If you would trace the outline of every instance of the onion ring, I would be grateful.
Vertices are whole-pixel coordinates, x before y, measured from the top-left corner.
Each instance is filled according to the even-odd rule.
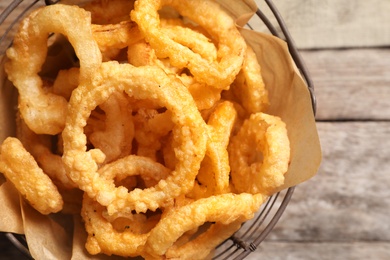
[[[97,45],[93,38],[91,31],[90,18],[90,13],[76,6],[70,6],[58,4],[38,9],[21,22],[18,33],[15,35],[13,46],[7,50],[7,54],[9,61],[4,66],[9,78],[18,90],[20,101],[19,107],[22,117],[26,123],[35,133],[42,134],[58,134],[64,127],[67,110],[67,101],[61,96],[55,95],[51,93],[45,93],[42,87],[42,81],[38,74],[45,60],[48,47],[47,42],[50,33],[60,33],[65,35],[73,46],[80,61],[80,82],[84,82],[92,72],[100,66],[102,58]]]
[[[152,159],[157,160],[157,154],[159,150],[160,150],[165,139],[168,138],[168,135],[173,128],[174,124],[171,119],[172,116],[169,110],[165,111],[161,113],[154,109],[139,109],[137,114],[133,116],[136,128],[135,135],[135,139],[137,142],[137,155],[146,156]]]
[[[161,68],[168,73],[175,73],[182,82],[189,90],[195,101],[199,110],[210,109],[221,97],[221,90],[209,86],[203,83],[197,82],[194,77],[181,72],[182,70],[174,67],[170,64],[167,64],[166,60],[162,60],[158,59],[154,51],[149,44],[144,41],[142,41],[129,45],[128,50],[128,62],[135,66],[155,65]],[[205,52],[204,56],[209,56],[209,53]]]
[[[202,162],[201,167],[197,176],[197,180],[200,184],[195,183],[194,189],[192,192],[196,198],[209,196],[213,194],[220,194],[229,192],[229,183],[230,173],[229,158],[227,150],[227,147],[229,143],[232,130],[235,120],[237,117],[237,113],[232,103],[228,101],[224,101],[216,106],[215,110],[210,116],[208,121],[209,133],[209,140],[207,144],[206,156]]]
[[[79,68],[75,67],[73,67],[67,70],[60,70],[57,75],[56,79],[55,79],[52,87],[53,91],[54,94],[62,96],[67,99],[68,101],[70,97],[72,92],[79,84]]]
[[[290,155],[290,145],[285,124],[279,117],[274,116],[261,113],[251,114],[249,119],[245,120],[238,133],[232,137],[228,148],[231,171],[232,182],[235,188],[238,192],[261,193],[267,195],[272,194],[277,187],[281,186],[284,182],[284,175],[287,171],[289,165]]]
[[[125,94],[114,92],[100,107],[105,113],[105,124],[104,129],[95,131],[89,134],[89,139],[93,146],[103,151],[106,157],[105,163],[111,162],[119,158],[122,158],[130,153],[132,148],[132,143],[134,135],[134,124],[133,124],[131,111],[127,100]]]
[[[134,4],[134,0],[94,0],[92,1],[83,1],[88,3],[82,5],[81,7],[87,11],[91,12],[92,23],[101,25],[118,23],[129,19],[129,13],[133,8]]]
[[[18,129],[17,136],[25,148],[34,158],[38,164],[45,174],[47,174],[57,187],[63,190],[68,190],[77,187],[68,177],[66,174],[65,168],[62,160],[61,155],[53,153],[51,149],[53,146],[52,140],[52,136],[46,135],[39,135],[35,134],[32,130],[28,128],[24,121],[19,118],[18,123]]]
[[[146,215],[138,215],[120,212],[112,216],[107,216],[108,219],[104,217],[105,212],[105,208],[87,196],[84,195],[81,214],[84,220],[88,236],[86,246],[89,253],[94,254],[104,253],[107,254],[114,254],[127,257],[140,255],[147,238],[149,232],[156,222],[156,219],[146,220]],[[140,175],[145,180],[147,185],[157,183],[159,180],[164,179],[170,174],[170,170],[166,168],[162,165],[148,158],[132,155],[130,155],[122,159],[117,160],[100,168],[99,173],[103,178],[110,179],[124,179],[130,176]],[[126,227],[121,229],[115,228],[114,221],[122,217],[126,218]],[[137,216],[145,220],[141,222],[136,221]]]
[[[199,54],[202,58],[210,62],[217,60],[217,50],[215,44],[211,40],[201,33],[194,30],[190,28],[177,25],[164,25],[163,27],[168,36],[174,41],[184,46],[186,46],[194,52]]]
[[[32,155],[25,149],[20,141],[17,138],[9,137],[1,144],[0,165],[0,170],[6,177],[9,180],[14,184],[16,188],[29,203],[31,206],[44,215],[57,212],[61,210],[63,206],[63,200],[57,188],[49,177],[39,167]]]
[[[138,0],[134,5],[134,9],[131,13],[131,19],[137,23],[141,32],[143,33],[146,39],[156,51],[157,57],[162,58],[169,57],[172,65],[181,68],[188,68],[194,77],[200,82],[221,89],[225,89],[229,87],[240,70],[242,65],[247,45],[244,39],[236,27],[233,19],[221,9],[217,2],[209,0],[204,1],[190,0],[185,1],[175,0],[158,0],[154,1]],[[194,53],[191,49],[176,42],[169,36],[161,25],[158,10],[167,5],[172,6],[182,15],[187,17],[207,30],[210,35],[215,38],[218,43],[218,59],[212,62],[201,57],[198,53]]]
[[[238,221],[243,222],[249,219],[253,218],[254,214],[260,207],[264,200],[264,196],[260,194],[254,195],[245,193],[237,194],[227,193],[197,200],[189,204],[164,213],[157,225],[151,231],[145,246],[145,251],[155,257],[163,256],[171,246],[186,232],[202,225],[207,222],[216,222],[225,225]],[[205,232],[213,232],[209,229]]]
[[[85,245],[88,252],[93,255],[103,253],[109,255],[113,254],[126,257],[137,256],[142,255],[143,247],[146,242],[149,232],[140,233],[132,232],[129,229],[122,232],[116,230],[111,222],[107,221],[103,216],[105,208],[98,203],[87,196],[84,195],[81,213],[85,223],[85,228],[88,234],[87,241]],[[134,221],[135,222],[129,222],[133,225],[138,226],[141,224]]]
[[[138,212],[145,212],[149,209],[154,210],[181,194],[186,193],[191,189],[202,160],[205,154],[206,146],[205,124],[190,94],[180,81],[175,78],[164,73],[161,69],[154,67],[135,67],[129,64],[120,64],[116,62],[108,62],[102,64],[99,77],[93,88],[79,87],[74,91],[69,102],[70,106],[65,128],[62,134],[64,145],[63,159],[66,166],[68,176],[83,190],[90,196],[106,207],[110,215],[121,210],[128,212],[134,210]],[[173,131],[173,143],[177,160],[176,167],[166,179],[159,182],[156,186],[142,190],[136,189],[130,192],[124,187],[115,187],[114,183],[102,178],[98,173],[98,163],[104,159],[100,150],[92,150],[86,151],[86,140],[83,129],[90,113],[98,104],[104,102],[114,91],[125,91],[129,96],[141,99],[153,98],[159,100],[160,104],[172,112],[172,120],[175,124]]]
[[[207,231],[199,235],[195,238],[182,245],[176,245],[176,243],[173,245],[166,251],[165,256],[168,259],[208,259],[213,250],[224,241],[233,235],[242,225],[242,221],[236,221],[229,224],[222,224],[218,222],[210,226]]]
[[[261,73],[261,68],[258,62],[256,54],[250,46],[248,46],[243,66],[240,72],[237,76],[231,87],[231,90],[238,98],[243,107],[246,109],[249,114],[259,112],[263,112],[269,107],[268,92],[265,86]]]
[[[156,162],[149,158],[140,156],[132,155],[127,156],[105,165],[98,170],[99,174],[103,177],[107,179],[113,179],[122,180],[126,178],[126,177],[139,175],[144,180],[147,187],[155,186],[159,181],[168,177],[171,171],[160,163]]]
[[[137,24],[131,21],[122,21],[122,22],[115,24],[102,25],[92,24],[92,28],[93,36],[97,43],[101,51],[104,52],[111,48],[117,49],[121,49],[126,47],[144,38],[139,30]]]

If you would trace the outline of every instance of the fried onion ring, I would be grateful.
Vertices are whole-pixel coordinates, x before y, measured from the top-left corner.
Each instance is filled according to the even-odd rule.
[[[64,127],[67,110],[67,101],[63,97],[50,93],[46,93],[42,88],[42,80],[38,74],[45,60],[48,47],[47,41],[50,33],[60,33],[66,36],[73,47],[80,61],[80,81],[84,81],[88,79],[90,74],[99,67],[102,59],[101,54],[96,43],[92,37],[90,13],[76,6],[70,6],[58,4],[38,9],[21,22],[18,33],[15,35],[13,46],[7,50],[7,54],[9,61],[4,66],[9,78],[18,90],[20,101],[19,108],[22,116],[28,126],[37,134],[58,134]]]
[[[149,158],[140,156],[133,155],[129,155],[124,158],[115,161],[100,168],[99,172],[101,176],[107,179],[116,179],[120,181],[130,176],[140,175],[145,182],[146,186],[149,187],[156,185],[160,180],[167,178],[171,171],[160,163],[156,162]]]
[[[272,194],[277,187],[281,186],[284,182],[284,175],[287,171],[290,158],[290,145],[285,124],[279,117],[274,116],[262,113],[251,114],[249,119],[245,120],[238,133],[232,137],[228,148],[231,171],[232,182],[235,188],[238,192],[261,193],[267,195]]]
[[[201,57],[209,62],[213,62],[213,61],[217,60],[217,51],[216,47],[212,41],[204,35],[190,28],[181,26],[169,25],[162,26],[169,37],[174,41],[184,46],[186,46],[194,52],[194,53],[198,53]]]
[[[42,214],[46,215],[48,214],[57,212],[61,210],[63,206],[63,200],[57,188],[52,181],[42,170],[38,165],[32,155],[26,150],[18,139],[9,136],[1,145],[0,164],[0,172],[4,173],[7,179],[13,183],[22,196],[26,198],[30,205]]]
[[[154,210],[181,194],[186,193],[191,189],[202,160],[205,154],[206,146],[205,124],[189,92],[175,77],[165,74],[161,69],[154,67],[134,67],[129,64],[120,64],[116,62],[108,62],[102,64],[99,77],[100,81],[95,82],[94,88],[79,87],[74,91],[69,102],[70,107],[65,128],[63,132],[64,152],[63,159],[67,169],[67,174],[74,182],[92,198],[95,198],[98,202],[107,207],[109,214],[121,211],[129,212],[133,210],[137,212],[146,212],[146,210]],[[172,132],[173,136],[173,144],[177,161],[176,167],[166,179],[159,182],[156,186],[142,190],[136,189],[130,192],[124,187],[115,187],[114,183],[102,178],[98,173],[98,163],[105,158],[100,150],[92,150],[86,151],[86,139],[83,130],[91,111],[98,105],[106,100],[114,91],[124,91],[130,96],[139,99],[155,98],[164,107],[172,112],[172,120],[175,125]]]
[[[92,23],[101,25],[106,24],[113,24],[118,23],[122,21],[128,20],[130,11],[133,10],[134,0],[95,0],[91,1],[85,1],[88,2],[81,7],[91,13]]]
[[[216,222],[225,225],[238,221],[243,222],[252,218],[254,214],[259,208],[265,199],[262,194],[253,195],[245,193],[237,194],[227,193],[197,200],[189,204],[176,208],[169,212],[165,212],[155,228],[152,229],[145,245],[145,251],[155,257],[163,256],[171,246],[186,232],[202,225],[207,222]],[[206,232],[214,232],[210,227]],[[218,240],[218,237],[213,238]]]
[[[126,47],[131,44],[143,39],[143,35],[139,31],[137,24],[131,21],[123,21],[116,24],[101,25],[93,24],[92,25],[93,36],[99,46],[100,50],[104,52],[112,48],[117,49],[121,49]]]
[[[131,13],[131,19],[137,23],[141,32],[143,33],[146,39],[156,51],[157,57],[162,58],[169,57],[172,64],[177,67],[182,68],[188,68],[193,76],[200,82],[221,89],[228,88],[240,70],[242,65],[247,45],[244,39],[236,27],[234,21],[226,12],[222,11],[220,6],[216,2],[209,0],[204,1],[190,0],[185,1],[175,0],[159,0],[153,1],[139,0],[134,4],[134,9]],[[218,43],[218,59],[211,62],[203,58],[197,53],[193,52],[190,48],[179,43],[172,39],[160,23],[160,19],[158,10],[167,5],[172,6],[183,16],[187,17],[205,29]]]
[[[220,194],[229,192],[230,171],[229,158],[227,150],[227,147],[229,143],[232,130],[237,114],[232,103],[228,101],[226,101],[217,105],[214,111],[211,115],[208,121],[209,139],[207,146],[206,155],[197,176],[197,182],[192,192],[195,197],[206,197],[215,194]]]
[[[189,259],[187,260],[196,259],[208,259],[213,250],[224,241],[233,235],[242,225],[242,221],[240,220],[225,225],[218,222],[210,226],[206,232],[199,235],[194,239],[182,245],[176,245],[176,243],[169,248],[165,254],[166,259]]]
[[[103,253],[109,255],[113,254],[126,257],[137,256],[141,255],[143,247],[146,242],[149,232],[140,233],[132,232],[126,229],[122,232],[116,230],[111,222],[107,221],[103,216],[105,208],[98,203],[87,196],[84,195],[81,214],[84,220],[86,229],[88,236],[85,246],[88,252],[93,255]],[[139,225],[141,224],[131,220],[127,225],[130,227]]]
[[[264,112],[269,105],[268,95],[268,91],[265,87],[261,73],[261,68],[258,62],[256,54],[250,46],[248,46],[247,51],[242,69],[233,83],[231,87],[231,91],[237,96],[243,106],[249,114],[251,113]]]
[[[113,216],[109,216],[105,217],[105,208],[87,196],[83,197],[82,215],[88,235],[86,246],[89,253],[94,254],[104,253],[107,254],[114,254],[127,257],[140,255],[142,252],[142,248],[146,241],[149,232],[156,223],[156,218],[146,219],[146,216],[142,214],[132,214],[120,212]],[[148,158],[132,155],[128,156],[106,165],[98,170],[103,178],[110,179],[124,179],[130,176],[140,175],[144,179],[146,184],[154,184],[167,177],[170,171],[162,165]],[[122,220],[119,228],[115,223],[118,219]]]
[[[76,187],[76,185],[70,180],[66,174],[64,165],[62,160],[61,155],[53,153],[51,150],[54,145],[53,144],[52,136],[46,135],[39,135],[35,134],[32,130],[28,128],[24,121],[19,118],[18,123],[18,129],[17,136],[23,145],[23,146],[34,158],[44,173],[48,175],[55,185],[59,188],[64,190],[68,190]]]
[[[89,139],[95,148],[102,150],[106,157],[105,162],[106,163],[113,161],[119,158],[122,158],[131,152],[132,144],[134,133],[134,125],[132,120],[131,110],[129,109],[129,105],[124,93],[115,92],[102,104],[100,105],[101,109],[105,112],[104,129],[94,131],[89,135]]]

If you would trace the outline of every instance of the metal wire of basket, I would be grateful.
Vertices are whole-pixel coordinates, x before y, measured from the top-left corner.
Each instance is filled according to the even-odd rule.
[[[293,194],[295,187],[291,187],[270,197],[253,219],[243,224],[240,230],[226,241],[216,248],[214,259],[222,260],[231,259],[239,260],[244,258],[257,249],[262,242],[267,237],[279,220],[286,208]],[[313,112],[314,116],[316,113],[316,100],[314,92],[314,86],[307,69],[281,15],[274,3],[270,0],[264,0],[276,19],[278,27],[275,27],[264,13],[259,8],[255,14],[264,24],[273,35],[286,41],[291,55],[295,63],[307,85],[311,97]],[[4,33],[0,38],[0,55],[4,54],[5,50],[12,44],[12,37],[15,26],[24,16],[30,10],[39,6],[55,4],[59,2],[58,0],[12,0],[0,15],[0,27],[5,26]],[[32,258],[29,252],[27,243],[23,235],[9,233],[5,234],[15,247],[17,247],[26,257]],[[23,2],[28,2],[27,5],[19,6]],[[10,22],[5,23],[3,22],[11,18]],[[251,28],[250,24],[247,25]]]

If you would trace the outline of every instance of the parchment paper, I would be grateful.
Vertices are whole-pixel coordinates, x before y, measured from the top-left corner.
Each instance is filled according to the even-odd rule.
[[[255,12],[256,8],[255,2],[249,0],[243,1],[220,1],[221,5],[225,7],[228,12],[235,17],[243,35],[255,51],[262,68],[262,74],[270,95],[271,104],[268,113],[279,116],[286,122],[291,146],[291,164],[287,174],[285,184],[281,189],[296,185],[310,178],[316,174],[321,160],[321,151],[309,94],[307,87],[298,72],[290,56],[285,42],[265,33],[259,33],[242,28]],[[90,257],[84,247],[86,236],[80,216],[75,216],[56,214],[49,216],[42,216],[20,199],[12,185],[0,177],[0,231],[13,232],[26,235],[31,254],[36,259],[116,259],[117,257],[98,256]],[[14,98],[15,92],[6,81],[4,72],[0,71],[0,88],[0,143],[6,137],[14,134]]]

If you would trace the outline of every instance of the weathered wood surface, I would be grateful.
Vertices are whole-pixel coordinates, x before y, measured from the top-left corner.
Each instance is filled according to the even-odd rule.
[[[351,49],[304,51],[302,53],[315,84],[318,103],[318,120],[317,125],[323,152],[323,161],[317,175],[307,182],[297,186],[291,201],[281,219],[263,244],[247,259],[332,259],[390,259],[390,174],[390,120],[390,79],[387,72],[390,67],[390,48],[372,49]]]
[[[388,215],[390,211],[390,174],[390,164],[388,160],[390,153],[389,147],[390,143],[390,122],[345,122],[339,123],[328,122],[317,124],[323,149],[323,163],[317,176],[308,182],[298,186],[284,217],[268,238],[274,240],[309,242],[355,242],[359,241],[366,242],[389,242],[388,249],[390,254],[390,223]]]
[[[388,14],[390,11],[390,1],[386,0],[349,0],[345,1],[335,0],[296,0],[292,1],[272,0],[283,17],[298,46],[305,49],[320,48],[361,47],[388,46],[390,42],[390,17]],[[273,16],[264,0],[255,0],[260,8],[275,25],[275,20]],[[266,28],[259,21],[255,26],[260,29]]]
[[[309,69],[315,84],[315,91],[318,102],[317,119],[322,120],[386,120],[390,119],[390,48],[363,48],[361,49],[333,49],[306,51],[302,51],[301,53]]]
[[[340,242],[307,243],[293,242],[280,242],[276,243],[272,242],[264,242],[260,248],[258,248],[260,254],[252,254],[247,257],[246,260],[257,260],[261,259],[276,260],[364,260],[372,259],[379,260],[386,260],[390,259],[389,246],[387,242],[383,243],[379,242],[378,243],[362,242],[357,241],[348,243]]]

